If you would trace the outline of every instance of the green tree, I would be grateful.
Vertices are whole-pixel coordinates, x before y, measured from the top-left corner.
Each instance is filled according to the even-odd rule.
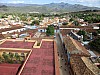
[[[70,22],[74,21],[73,17],[72,19],[71,17],[69,21]]]
[[[89,43],[90,47],[100,53],[100,38],[96,39]]]
[[[10,58],[9,56],[5,51],[2,55],[6,63],[7,62],[11,59]]]
[[[67,22],[63,22],[62,25],[68,25],[68,23]]]
[[[74,26],[79,26],[80,25],[78,21],[75,21],[72,23],[76,25]]]
[[[98,32],[96,33],[100,34],[100,29],[96,31]]]
[[[79,30],[79,32],[77,34],[81,36],[82,34],[83,36],[83,40],[86,41],[86,32],[83,30]]]
[[[33,25],[35,24],[38,25],[40,24],[39,20],[35,20],[30,24]]]
[[[15,54],[16,63],[22,63],[23,59],[19,54]]]
[[[92,35],[97,36],[98,34],[98,32],[92,32]]]
[[[19,54],[15,54],[15,59],[19,61],[20,59],[20,55]]]
[[[46,33],[47,36],[54,35],[54,27],[50,25],[51,26],[47,26],[49,27],[45,30],[47,30]]]
[[[81,36],[81,35],[85,36],[86,34],[87,33],[83,30],[79,30],[77,34]]]
[[[24,16],[20,16],[20,18],[22,21],[26,21],[28,19]]]
[[[6,15],[2,15],[1,18],[7,18],[7,16]]]
[[[11,62],[13,60],[14,56],[13,52],[12,54],[11,52],[9,55],[11,59]]]

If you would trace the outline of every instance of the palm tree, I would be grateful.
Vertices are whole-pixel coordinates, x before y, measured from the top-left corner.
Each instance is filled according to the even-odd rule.
[[[15,53],[15,58],[17,62],[20,61],[20,55],[17,53]]]
[[[6,63],[7,62],[11,59],[10,58],[9,56],[5,51],[2,55]]]
[[[13,60],[14,56],[14,54],[13,53],[9,53],[9,55],[11,59],[11,62]]]

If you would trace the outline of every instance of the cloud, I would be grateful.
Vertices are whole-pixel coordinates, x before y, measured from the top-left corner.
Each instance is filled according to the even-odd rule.
[[[11,0],[13,1],[9,1],[9,3],[14,3],[15,4],[20,3],[24,3],[24,1],[18,0]]]

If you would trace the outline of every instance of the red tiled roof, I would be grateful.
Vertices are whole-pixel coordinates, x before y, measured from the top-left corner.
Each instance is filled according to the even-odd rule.
[[[96,32],[98,30],[94,29],[83,29],[87,32]]]
[[[4,39],[4,37],[1,33],[0,35],[0,39]]]
[[[18,48],[31,49],[35,42],[31,42],[19,41],[14,41],[16,42],[12,41],[5,41],[4,43],[0,45],[0,48]]]
[[[32,52],[23,70],[21,74],[22,75],[55,75],[54,59],[54,53],[53,42],[51,42],[43,41],[42,44],[41,48],[37,49],[33,48],[35,49],[32,49]]]
[[[13,30],[21,28],[25,28],[24,27],[18,26],[13,26],[10,28],[0,29],[0,33],[7,31]]]
[[[19,67],[20,67],[20,64],[0,64],[0,75],[16,75]]]
[[[71,33],[71,29],[65,29],[61,30],[61,32],[62,36],[64,36],[70,33]]]
[[[64,42],[66,46],[67,50],[73,54],[78,54],[81,55],[79,54],[84,55],[90,55],[88,51],[81,45],[81,43],[76,40],[75,40],[69,36],[67,36],[64,38]]]
[[[86,29],[93,29],[92,26],[62,26],[59,28],[75,28]]]
[[[53,48],[54,44],[53,46],[53,42],[47,41],[43,41],[41,47],[42,48],[51,48],[49,49]]]
[[[92,71],[90,71],[82,60],[81,57],[77,56],[71,56],[70,60],[71,64],[71,67],[73,71],[76,75],[94,75]]]

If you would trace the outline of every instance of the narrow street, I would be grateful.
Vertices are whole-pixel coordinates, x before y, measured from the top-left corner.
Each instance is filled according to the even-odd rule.
[[[70,75],[69,72],[67,64],[66,65],[67,59],[66,61],[67,57],[65,51],[63,47],[63,45],[60,38],[58,34],[56,34],[56,38],[55,39],[57,44],[58,50],[58,58],[59,56],[58,60],[60,65],[59,67],[60,71],[60,75]]]

